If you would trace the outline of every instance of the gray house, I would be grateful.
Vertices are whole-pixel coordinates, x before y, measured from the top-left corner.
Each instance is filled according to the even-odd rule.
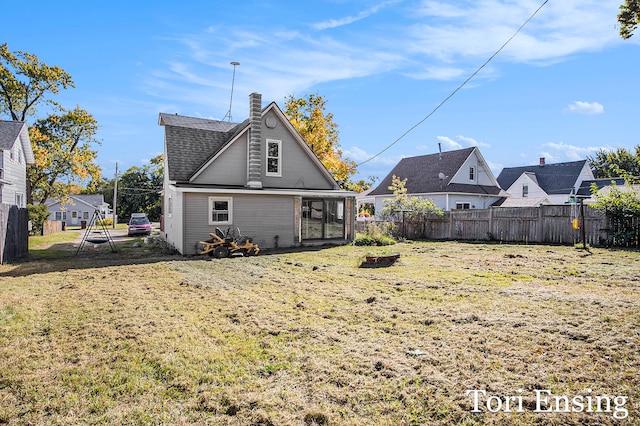
[[[0,120],[0,264],[23,256],[28,253],[28,215],[26,207],[27,186],[26,181],[26,165],[35,161],[28,133],[28,127],[25,122],[7,121]]]
[[[533,165],[505,168],[501,172],[497,179],[499,183],[511,196],[501,206],[506,207],[529,207],[547,204],[564,204],[568,202],[571,196],[575,196],[582,186],[583,181],[594,181],[594,176],[586,160],[549,164],[545,163],[545,158],[541,157],[538,165]]]
[[[70,195],[67,200],[63,202],[55,199],[47,199],[45,202],[48,208],[50,215],[49,220],[56,221],[62,221],[71,226],[77,225],[81,225],[83,221],[87,224],[97,209],[103,218],[109,216],[109,205],[105,202],[102,194],[82,194],[80,195]]]
[[[34,157],[28,133],[28,127],[25,122],[7,121],[0,120],[0,203],[14,205],[20,208],[26,207],[26,195],[27,191],[26,178],[26,164],[35,162]]]
[[[456,209],[485,209],[507,196],[500,187],[489,167],[477,147],[472,147],[457,150],[441,152],[434,154],[403,158],[381,182],[378,186],[368,193],[363,202],[374,202],[376,212],[382,211],[385,201],[395,197],[389,188],[394,175],[402,179],[407,179],[406,187],[407,195],[430,199],[439,208],[445,211]]]
[[[241,123],[235,123],[160,113],[158,124],[165,127],[165,176],[163,196],[162,230],[168,243],[173,245],[181,254],[189,255],[198,253],[198,242],[206,239],[217,227],[224,231],[239,229],[242,235],[251,236],[261,249],[350,242],[354,238],[355,193],[343,191],[275,103],[262,108],[261,94],[253,93],[250,97],[249,118]]]

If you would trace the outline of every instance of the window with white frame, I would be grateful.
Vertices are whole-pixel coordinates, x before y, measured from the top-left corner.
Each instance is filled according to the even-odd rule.
[[[55,220],[58,221],[62,220],[62,212],[58,212],[60,211],[56,212],[55,213]]]
[[[17,207],[21,207],[19,208],[25,207],[24,202],[24,194],[18,193],[15,194],[16,199],[15,203]]]
[[[456,205],[456,209],[470,209],[470,203],[457,202]]]
[[[522,197],[528,197],[528,184],[523,184],[522,189]]]
[[[83,219],[89,219],[89,212],[85,211],[83,213]]]
[[[232,225],[232,197],[209,197],[209,225]]]
[[[469,169],[469,180],[471,181],[475,181],[475,168],[474,166],[470,166]]]
[[[266,176],[275,176],[280,177],[282,174],[282,162],[281,141],[277,140],[267,139],[266,160],[267,169],[266,170]]]

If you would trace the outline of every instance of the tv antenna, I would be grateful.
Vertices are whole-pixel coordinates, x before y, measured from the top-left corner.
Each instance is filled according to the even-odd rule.
[[[232,116],[231,112],[232,108],[233,90],[234,88],[235,74],[236,66],[240,65],[240,63],[236,61],[233,61],[229,63],[233,66],[233,73],[231,89],[230,104],[229,109],[225,116],[224,115],[223,122],[226,118],[230,123],[232,120]]]

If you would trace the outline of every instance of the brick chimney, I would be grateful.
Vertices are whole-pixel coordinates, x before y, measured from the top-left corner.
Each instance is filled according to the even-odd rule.
[[[539,161],[539,165],[542,166],[546,165],[545,164],[545,157],[540,157]]]
[[[261,94],[255,93],[250,93],[250,113],[249,117],[250,129],[249,150],[248,161],[248,176],[247,187],[258,189],[262,188],[261,173],[261,127],[262,115]]]

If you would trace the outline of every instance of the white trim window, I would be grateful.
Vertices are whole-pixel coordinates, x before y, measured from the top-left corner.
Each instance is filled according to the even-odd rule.
[[[458,202],[456,204],[456,210],[463,210],[470,209],[470,203]]]
[[[475,168],[474,166],[470,166],[469,169],[469,180],[471,181],[475,181]]]
[[[279,140],[267,139],[266,142],[267,147],[266,152],[266,176],[282,177],[282,142]]]
[[[523,198],[528,197],[529,191],[528,184],[523,184],[522,189],[522,196]]]
[[[232,225],[232,197],[208,197],[209,205],[209,225]]]

